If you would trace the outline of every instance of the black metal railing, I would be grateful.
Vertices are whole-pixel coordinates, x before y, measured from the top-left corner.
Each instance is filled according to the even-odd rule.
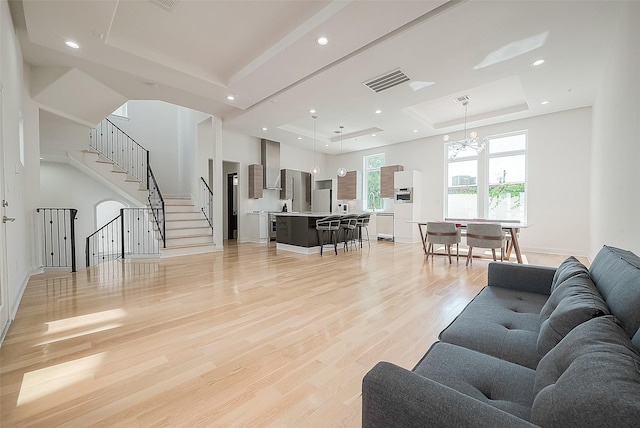
[[[200,184],[199,196],[200,204],[200,208],[213,231],[213,193],[209,186],[206,182],[203,177],[201,177]]]
[[[163,243],[163,247],[166,248],[165,217],[164,201],[157,183],[150,166],[150,152],[138,143],[106,117],[97,127],[90,132],[90,147],[122,169],[129,175],[145,185],[148,191],[149,207],[153,213],[157,228]]]
[[[87,267],[133,255],[155,255],[159,253],[158,242],[155,235],[154,220],[154,213],[152,209],[146,207],[142,208],[122,208],[119,215],[104,226],[86,238],[86,259]]]
[[[100,122],[96,128],[90,131],[90,147],[106,158],[124,171],[130,176],[144,184],[147,185],[149,152],[107,118]]]
[[[77,209],[69,208],[37,208],[39,235],[42,242],[43,256],[42,261],[43,267],[67,268],[71,268],[71,272],[76,272],[75,245],[75,222],[77,213]]]
[[[148,169],[148,182],[147,182],[149,194],[148,199],[150,208],[162,241],[163,243],[163,248],[166,248],[166,239],[165,216],[165,203],[152,170],[149,166]]]

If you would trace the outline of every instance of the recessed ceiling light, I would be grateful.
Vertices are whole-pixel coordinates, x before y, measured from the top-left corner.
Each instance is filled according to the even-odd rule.
[[[66,46],[67,46],[74,49],[79,49],[79,45],[75,42],[71,40],[69,40],[65,42]]]
[[[551,103],[549,102],[551,101],[546,100],[543,101],[539,104],[544,105]]]
[[[236,100],[235,99],[235,96],[231,94],[226,96],[227,100],[232,101]]]
[[[382,112],[382,110],[378,109],[376,110],[375,111],[376,114],[381,114]]]
[[[542,65],[545,61],[544,59],[539,59],[535,61],[530,65],[534,66],[538,66]]]
[[[329,147],[329,144],[325,144],[325,147]]]
[[[269,129],[265,127],[264,128],[263,126],[262,131],[266,131]]]
[[[311,114],[315,114],[316,112],[316,110],[314,109],[310,109],[309,112]]]
[[[371,134],[372,137],[376,137],[376,134]]]
[[[324,36],[321,36],[316,39],[316,43],[323,46],[328,44],[328,38]]]
[[[302,137],[298,136],[297,138],[298,140],[302,140]]]
[[[419,131],[416,129],[415,129],[411,132],[416,133]]]

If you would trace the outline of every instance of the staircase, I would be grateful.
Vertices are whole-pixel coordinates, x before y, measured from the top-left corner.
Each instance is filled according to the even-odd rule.
[[[216,251],[216,247],[213,241],[212,229],[202,212],[197,209],[190,198],[170,197],[165,197],[165,214],[166,248],[161,248],[160,253],[161,257],[167,257],[183,255],[204,253]]]
[[[212,252],[217,250],[213,240],[211,223],[204,214],[205,208],[198,210],[190,198],[163,198],[161,194],[149,165],[149,152],[141,146],[109,120],[105,119],[90,134],[90,148],[81,152],[69,152],[70,157],[78,162],[89,174],[96,175],[109,182],[111,188],[130,200],[136,201],[142,206],[153,208],[154,215],[153,229],[160,248],[160,257],[165,257]],[[163,232],[166,238],[163,243]]]

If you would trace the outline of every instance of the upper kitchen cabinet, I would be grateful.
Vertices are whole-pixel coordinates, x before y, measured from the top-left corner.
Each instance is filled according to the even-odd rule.
[[[403,171],[405,168],[401,165],[392,165],[388,166],[382,166],[380,169],[380,198],[394,198],[394,173],[398,171]]]
[[[251,164],[248,168],[249,181],[248,184],[248,194],[249,198],[256,199],[263,197],[263,186],[264,182],[263,177],[263,166],[259,164]]]
[[[280,198],[282,200],[286,200],[293,199],[294,193],[294,179],[293,175],[294,175],[292,170],[282,169],[281,174],[280,185],[281,183]]]
[[[362,199],[362,175],[361,171],[348,171],[345,177],[338,176],[337,185],[338,188],[337,193],[337,200],[347,200]]]

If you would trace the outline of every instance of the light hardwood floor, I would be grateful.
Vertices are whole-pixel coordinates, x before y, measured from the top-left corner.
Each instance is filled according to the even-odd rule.
[[[446,326],[485,284],[488,260],[477,260],[467,268],[463,259],[450,265],[444,256],[425,262],[420,244],[398,244],[380,241],[363,250],[306,256],[276,251],[274,246],[226,243],[224,252],[151,261],[128,260],[82,270],[75,274],[39,274],[30,279],[15,319],[0,351],[1,426],[132,426],[359,427],[361,418],[361,379],[367,371],[382,359],[411,369]],[[557,266],[565,257],[525,253],[530,263]]]

